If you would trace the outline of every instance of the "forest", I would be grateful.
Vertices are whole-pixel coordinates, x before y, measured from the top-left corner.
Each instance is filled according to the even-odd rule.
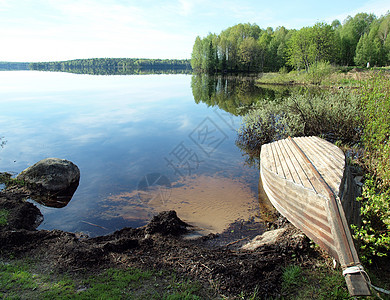
[[[190,60],[168,59],[148,59],[126,58],[94,58],[90,59],[78,59],[66,61],[42,62],[30,63],[29,67],[33,70],[48,71],[56,71],[76,73],[100,75],[113,74],[137,74],[161,72],[185,72],[191,70]]]
[[[328,62],[332,64],[347,66],[385,66],[390,64],[390,11],[385,16],[377,17],[373,14],[361,13],[357,14],[353,17],[349,16],[342,23],[338,20],[334,20],[330,25],[321,21],[310,27],[304,27],[299,30],[282,27],[262,29],[257,24],[239,24],[222,31],[219,35],[212,33],[203,38],[196,37],[191,57],[191,64],[194,71],[210,73],[245,72],[264,72],[279,71],[282,67],[287,70],[298,69],[304,69],[308,71],[311,66],[321,62]]]

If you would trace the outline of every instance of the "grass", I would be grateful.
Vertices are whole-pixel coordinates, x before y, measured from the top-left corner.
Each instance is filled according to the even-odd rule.
[[[285,268],[282,277],[282,285],[281,298],[284,299],[340,299],[357,299],[349,295],[349,294],[341,269],[333,269],[328,266],[331,262],[327,260],[324,261],[320,259],[317,262],[315,267],[306,268],[299,265],[290,265]],[[388,279],[384,280],[378,277],[374,269],[366,268],[373,284],[382,288],[389,290],[389,284]],[[364,298],[365,299],[390,299],[390,295],[380,294],[372,290],[372,295]]]
[[[9,211],[5,209],[0,209],[0,226],[4,226],[8,224],[8,219]]]
[[[203,288],[199,283],[177,277],[173,274],[167,272],[145,271],[136,268],[118,269],[111,268],[94,275],[78,275],[77,277],[65,274],[54,274],[46,275],[36,271],[33,263],[12,261],[14,262],[8,263],[0,262],[0,299],[197,299],[212,298],[210,293]]]
[[[370,75],[379,70],[373,70],[350,68],[328,66],[324,65],[313,69],[311,73],[304,70],[287,72],[284,71],[278,72],[265,73],[258,81],[259,84],[274,84],[278,85],[301,84],[309,84],[320,85],[324,87],[334,87],[353,88],[360,87],[363,81],[367,80]],[[380,68],[380,70],[389,70],[385,68]]]
[[[311,269],[302,268],[297,265],[290,265],[285,268],[282,278],[282,294],[284,299],[351,299],[347,290],[343,276],[341,274],[340,270],[331,270],[323,264],[314,269],[310,268]]]

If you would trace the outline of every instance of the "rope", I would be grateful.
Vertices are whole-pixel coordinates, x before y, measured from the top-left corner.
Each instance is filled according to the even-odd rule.
[[[369,284],[371,287],[379,292],[389,295],[390,295],[390,291],[388,290],[384,290],[386,289],[380,288],[375,286],[370,283]]]
[[[343,274],[344,278],[347,274],[354,274],[358,273],[362,274],[366,281],[369,286],[379,292],[390,295],[390,291],[384,289],[379,287],[374,286],[371,282],[370,278],[364,269],[362,265],[359,265],[361,264],[349,267],[343,270]]]

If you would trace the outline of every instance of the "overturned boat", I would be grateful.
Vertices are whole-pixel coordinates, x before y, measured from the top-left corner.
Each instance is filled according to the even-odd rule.
[[[346,166],[344,153],[336,146],[318,137],[300,137],[296,138],[289,138],[263,145],[261,149],[260,162],[260,172],[264,190],[274,207],[295,226],[301,229],[306,235],[337,260],[341,265],[349,292],[352,296],[365,295],[371,295],[367,280],[367,276],[359,260],[349,228],[342,204],[340,199],[347,196]]]

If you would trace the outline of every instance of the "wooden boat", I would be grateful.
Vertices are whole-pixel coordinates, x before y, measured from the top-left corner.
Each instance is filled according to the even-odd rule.
[[[352,296],[363,295],[370,295],[370,290],[367,282],[366,275],[361,265],[356,251],[339,196],[344,191],[345,159],[344,153],[336,146],[318,137],[300,137],[298,138],[290,138],[263,145],[261,149],[260,162],[260,171],[263,187],[269,199],[276,209],[294,225],[302,230],[306,235],[337,260],[341,264],[349,292]]]

